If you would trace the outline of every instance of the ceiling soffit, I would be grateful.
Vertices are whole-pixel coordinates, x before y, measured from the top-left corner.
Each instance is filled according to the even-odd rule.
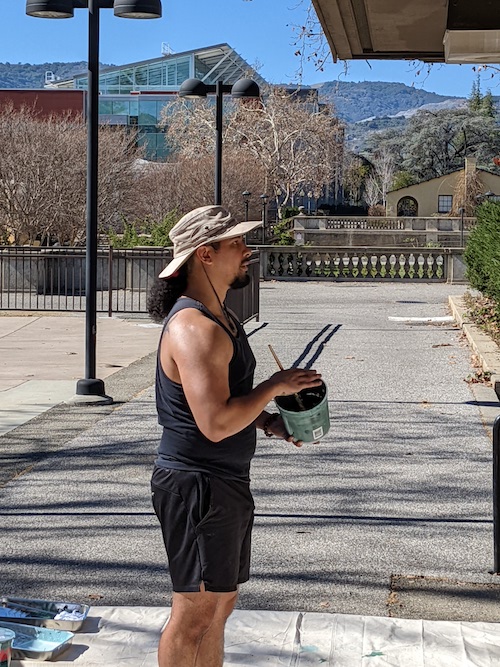
[[[441,62],[445,61],[444,37],[454,31],[463,42],[466,32],[476,47],[475,58],[480,57],[482,44],[491,43],[494,30],[500,31],[500,0],[312,0],[315,9],[335,59],[417,59]],[[500,62],[500,52],[497,56]]]

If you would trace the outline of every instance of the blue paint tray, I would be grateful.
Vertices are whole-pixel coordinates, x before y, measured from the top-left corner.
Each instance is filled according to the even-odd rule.
[[[13,631],[16,635],[12,645],[12,660],[33,659],[41,661],[53,660],[71,645],[74,635],[73,633],[66,631],[56,630],[18,623],[13,623],[5,622],[0,620],[0,627],[6,628]]]
[[[90,606],[66,602],[36,599],[18,598],[4,595],[0,600],[0,622],[28,624],[53,629],[75,632],[79,630],[87,616]],[[65,611],[68,618],[58,618],[62,613],[63,617]],[[79,618],[71,618],[72,613],[76,613]]]

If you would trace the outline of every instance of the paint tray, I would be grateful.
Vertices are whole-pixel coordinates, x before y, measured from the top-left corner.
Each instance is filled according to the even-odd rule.
[[[32,599],[3,596],[0,600],[0,622],[28,624],[58,630],[63,630],[74,632],[79,630],[87,616],[90,608],[89,606],[67,602],[36,599]],[[67,616],[73,614],[79,618],[57,618],[58,614]]]
[[[70,646],[74,636],[71,632],[51,629],[18,623],[5,622],[0,619],[0,626],[12,630],[16,635],[12,644],[12,660],[32,659],[40,661],[53,660]]]

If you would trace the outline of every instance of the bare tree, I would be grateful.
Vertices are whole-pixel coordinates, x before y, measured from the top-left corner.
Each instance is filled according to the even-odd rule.
[[[374,207],[379,203],[381,199],[382,193],[379,181],[376,175],[372,171],[366,179],[365,184],[365,200],[369,207]]]
[[[85,237],[86,181],[86,154],[87,132],[83,119],[74,115],[53,116],[42,118],[36,114],[33,108],[14,109],[13,105],[5,105],[0,114],[0,219],[15,243],[32,243],[37,240],[43,243],[49,240],[71,245],[83,243]],[[99,208],[99,226],[101,230],[118,225],[121,217],[130,214],[133,209],[136,178],[132,166],[137,156],[134,138],[122,129],[105,127],[100,129]]]
[[[134,217],[137,221],[160,223],[168,213],[174,210],[180,215],[196,207],[213,203],[214,199],[214,155],[201,153],[196,157],[183,154],[174,154],[171,160],[165,163],[152,163],[139,174],[138,197]],[[242,193],[246,190],[254,194],[249,201],[249,213],[251,217],[260,216],[259,195],[263,192],[265,179],[262,168],[248,155],[237,154],[229,149],[223,151],[223,177],[222,200],[229,210],[236,216],[243,218],[245,213]]]
[[[223,178],[223,201],[228,204],[233,200],[242,207],[241,188],[255,192],[253,184],[264,176],[264,181],[260,188],[285,205],[303,188],[313,192],[315,197],[319,197],[323,188],[338,179],[342,161],[344,141],[343,127],[327,106],[319,107],[314,98],[304,100],[287,91],[274,88],[264,92],[262,101],[248,100],[236,105],[227,104],[223,124],[224,163]],[[173,159],[191,159],[201,163],[205,155],[213,158],[215,135],[215,114],[211,102],[174,100],[164,110],[162,120],[166,128],[166,139],[173,152]]]
[[[380,184],[380,190],[382,205],[386,206],[386,198],[387,192],[391,189],[394,178],[395,170],[395,164],[393,154],[385,147],[381,147],[381,149],[375,153],[373,160],[374,167]]]
[[[240,106],[233,123],[233,141],[239,149],[249,152],[265,169],[268,189],[285,207],[301,189],[311,190],[316,198],[320,196],[322,189],[334,182],[342,162],[344,143],[343,127],[328,105],[319,107],[313,97],[304,99],[283,89],[272,88],[263,97],[261,103],[248,103]]]

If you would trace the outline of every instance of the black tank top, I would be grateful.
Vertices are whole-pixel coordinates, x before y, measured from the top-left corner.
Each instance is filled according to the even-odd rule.
[[[254,422],[239,432],[219,442],[213,442],[203,435],[197,426],[181,385],[169,379],[162,368],[158,349],[156,380],[156,403],[159,423],[163,426],[163,433],[158,451],[157,465],[166,468],[203,472],[228,479],[249,480],[250,463],[255,451],[256,441],[256,428]],[[229,384],[231,397],[246,395],[252,390],[255,366],[255,359],[242,326],[233,317],[237,330],[236,337],[201,303],[191,298],[183,297],[178,299],[166,318],[163,331],[173,315],[186,308],[195,308],[222,327],[231,338],[234,350],[229,366]]]

